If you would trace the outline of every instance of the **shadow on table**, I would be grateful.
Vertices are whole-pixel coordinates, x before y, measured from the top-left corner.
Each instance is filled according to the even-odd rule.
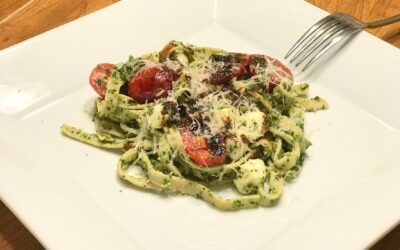
[[[399,225],[390,232],[374,245],[368,250],[399,250],[400,242],[400,225]]]
[[[45,249],[23,225],[12,213],[5,205],[4,203],[0,201],[0,249],[7,250],[30,249],[34,250]]]

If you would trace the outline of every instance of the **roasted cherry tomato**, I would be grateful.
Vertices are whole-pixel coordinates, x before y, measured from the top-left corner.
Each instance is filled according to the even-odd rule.
[[[265,56],[269,59],[276,65],[284,72],[285,72],[288,76],[293,77],[292,73],[289,68],[285,67],[287,66],[285,65],[281,62],[278,59],[267,56]]]
[[[237,78],[241,76],[245,70],[247,65],[248,58],[248,54],[234,53],[230,53],[226,55],[211,55],[211,58],[215,61],[223,64],[213,72],[211,74],[210,78],[210,82],[214,84],[228,84],[233,78]]]
[[[239,62],[240,63],[246,68],[249,63],[249,56],[248,54],[240,53],[233,53],[235,54],[236,62]]]
[[[268,76],[269,90],[270,91],[272,91],[275,87],[281,83],[282,78],[288,78],[293,79],[293,76],[290,70],[282,63],[278,60],[274,58],[268,56],[253,54],[254,55],[250,55],[248,61],[247,70],[250,76],[254,76],[257,72],[257,67],[268,67],[267,63],[271,63],[275,66],[279,68],[279,70],[275,72],[271,73],[272,74]]]
[[[247,70],[250,76],[253,76],[258,73],[257,72],[256,70],[258,66],[259,67],[265,68],[267,64],[266,60],[264,55],[262,55],[252,54],[251,56],[250,54],[248,61]]]
[[[149,68],[145,68],[140,71],[130,79],[128,86],[128,95],[137,101],[143,103],[147,101],[151,101],[165,97],[168,95],[168,91],[172,89],[172,82],[175,78],[175,73],[171,70],[166,68],[156,67]]]
[[[222,67],[211,74],[210,81],[211,83],[220,85],[224,84],[228,84],[232,79],[241,76],[245,69],[245,68],[242,64],[238,63],[229,63],[227,64],[226,64]]]
[[[184,148],[190,159],[199,166],[208,167],[219,165],[223,163],[227,155],[226,150],[225,140],[220,136],[214,136],[208,140],[203,136],[196,136],[187,130],[182,133],[182,137]]]
[[[109,63],[101,63],[103,64],[98,64],[92,71],[90,75],[89,80],[90,84],[97,93],[103,98],[104,98],[106,91],[106,84],[108,79],[111,75],[114,68],[114,65]]]

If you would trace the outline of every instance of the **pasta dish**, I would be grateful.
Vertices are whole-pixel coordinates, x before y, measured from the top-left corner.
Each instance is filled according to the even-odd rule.
[[[119,150],[123,153],[117,163],[117,172],[120,178],[141,189],[187,194],[201,199],[222,210],[228,210],[271,205],[281,197],[285,183],[296,177],[300,173],[307,149],[312,144],[304,137],[304,113],[328,108],[327,102],[318,96],[308,98],[309,84],[293,84],[293,76],[289,69],[276,59],[263,55],[226,52],[220,49],[195,46],[172,40],[161,51],[130,58],[125,63],[115,64],[103,63],[95,66],[88,80],[99,96],[96,101],[93,119],[97,131],[93,134],[65,124],[60,128],[66,136],[97,147]],[[214,190],[221,185],[229,185],[237,189],[237,197],[225,198]]]

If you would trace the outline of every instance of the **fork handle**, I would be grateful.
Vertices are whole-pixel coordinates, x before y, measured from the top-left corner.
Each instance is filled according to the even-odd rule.
[[[400,21],[400,14],[398,14],[378,21],[372,22],[367,23],[367,27],[365,28],[375,28],[383,26],[394,23],[395,22]]]

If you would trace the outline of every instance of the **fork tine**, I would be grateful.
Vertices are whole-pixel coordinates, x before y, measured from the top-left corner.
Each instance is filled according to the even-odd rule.
[[[362,30],[358,29],[355,29],[351,27],[347,27],[346,29],[341,30],[345,34],[342,36],[337,36],[334,38],[328,43],[312,58],[310,60],[304,67],[302,70],[303,72],[306,70],[325,53],[336,45],[341,41],[349,37],[353,34]]]
[[[313,44],[323,35],[327,32],[329,31],[336,26],[340,24],[341,23],[333,19],[333,22],[327,23],[326,27],[322,27],[321,25],[321,29],[322,31],[313,38],[303,45],[293,57],[290,61],[290,63],[294,62],[298,57],[307,51],[309,47]]]
[[[344,24],[339,24],[336,26],[328,32],[327,33],[320,41],[316,42],[312,48],[308,50],[308,52],[299,59],[295,66],[297,67],[298,66],[305,60],[314,52],[324,43],[330,39],[333,36],[346,27],[346,25]]]
[[[333,19],[334,18],[330,15],[325,17],[319,21],[306,31],[294,45],[293,45],[285,56],[285,59],[287,59],[303,42],[319,28],[327,22]]]

